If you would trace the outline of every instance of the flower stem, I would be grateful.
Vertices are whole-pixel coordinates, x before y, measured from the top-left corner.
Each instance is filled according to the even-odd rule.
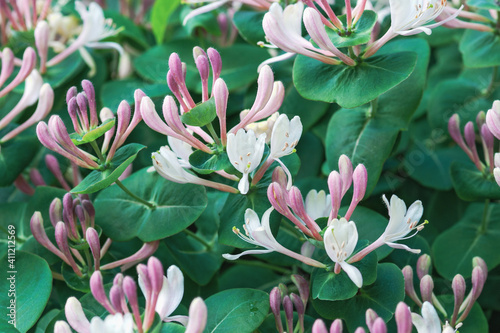
[[[480,233],[485,233],[487,229],[489,213],[489,207],[490,199],[486,199],[485,202],[485,204],[483,212],[482,220],[480,228]]]
[[[151,209],[155,209],[156,207],[156,205],[141,198],[133,193],[120,182],[122,181],[116,180],[115,183],[126,193],[137,201],[145,205]]]
[[[244,265],[260,267],[270,269],[279,272],[283,274],[290,275],[291,273],[292,272],[288,270],[280,267],[265,263],[258,261],[239,259],[238,258],[237,262]]]
[[[212,124],[210,123],[209,122],[206,126],[211,135],[218,146],[221,144],[219,139],[214,129]]]
[[[206,247],[207,250],[209,250],[211,249],[211,245],[202,238],[197,235],[193,232],[187,229],[185,229],[182,231]]]
[[[90,143],[92,147],[96,153],[101,163],[104,163],[105,161],[105,159],[102,154],[101,151],[97,145],[98,144],[94,141],[90,142]]]

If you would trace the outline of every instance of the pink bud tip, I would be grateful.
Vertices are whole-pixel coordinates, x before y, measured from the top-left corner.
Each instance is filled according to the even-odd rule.
[[[369,331],[372,333],[387,333],[387,327],[383,319],[381,318],[377,318],[374,322],[371,330]]]
[[[99,270],[100,266],[100,245],[99,236],[97,232],[94,228],[91,227],[87,229],[86,234],[86,239],[88,243],[92,253],[94,259],[95,269],[95,270]]]
[[[417,276],[421,279],[427,274],[428,276],[431,265],[431,259],[429,255],[428,254],[424,254],[419,257],[416,267],[417,272]]]
[[[403,302],[399,302],[397,308],[396,307],[395,318],[397,324],[398,332],[399,333],[411,333],[412,331],[412,322],[411,313],[409,307]]]
[[[421,296],[424,303],[426,301],[431,303],[432,301],[432,296],[434,285],[432,277],[429,275],[424,275],[420,281],[420,286]]]
[[[207,319],[207,308],[203,300],[199,296],[191,302],[189,309],[189,319],[188,323],[186,327],[185,333],[202,333],[206,327]]]
[[[55,229],[55,227],[58,222],[62,221],[62,203],[60,199],[56,198],[51,202],[50,206],[49,211],[50,220]]]
[[[330,327],[330,332],[328,333],[342,333],[343,331],[343,325],[341,320],[339,319],[337,319],[333,321]]]
[[[90,288],[92,293],[94,297],[106,310],[112,314],[116,314],[116,311],[111,304],[108,298],[104,289],[103,280],[102,275],[100,271],[95,271],[92,275],[90,279]]]
[[[160,260],[155,257],[150,257],[148,261],[147,268],[148,266],[148,273],[150,280],[152,289],[154,293],[159,293],[162,288],[163,284],[163,267],[160,261]]]
[[[324,322],[320,319],[317,319],[314,323],[312,329],[312,333],[328,333],[327,329]]]

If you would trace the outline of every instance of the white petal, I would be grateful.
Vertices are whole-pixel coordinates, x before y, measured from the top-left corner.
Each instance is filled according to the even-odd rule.
[[[267,249],[265,249],[260,250],[247,250],[241,253],[236,255],[228,254],[223,254],[222,257],[228,260],[236,260],[240,258],[242,256],[252,254],[262,254],[267,253],[274,252],[274,250]]]
[[[339,264],[349,277],[355,285],[359,288],[361,288],[363,284],[363,279],[361,274],[358,268],[357,268],[352,265],[345,262],[340,262]]]

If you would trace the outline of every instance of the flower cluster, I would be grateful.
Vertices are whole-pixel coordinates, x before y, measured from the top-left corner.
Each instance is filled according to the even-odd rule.
[[[479,171],[486,175],[493,174],[500,187],[500,153],[495,153],[495,137],[500,140],[500,101],[495,101],[491,109],[486,113],[482,111],[477,114],[476,123],[483,149],[484,163],[481,161],[476,144],[476,135],[473,122],[469,120],[464,128],[464,135],[462,135],[460,127],[460,118],[458,114],[454,114],[448,121],[448,129],[451,137],[464,151],[474,164]]]
[[[327,197],[324,192],[311,191],[307,196],[305,204],[299,189],[289,184],[283,171],[278,168],[273,172],[273,181],[268,188],[268,199],[273,206],[265,212],[260,222],[258,215],[251,209],[247,209],[245,216],[245,223],[244,227],[246,236],[237,228],[233,226],[233,232],[248,243],[264,247],[267,250],[248,250],[237,255],[223,254],[224,258],[231,260],[237,259],[243,255],[250,254],[268,253],[274,251],[281,253],[296,259],[308,265],[324,268],[328,266],[302,254],[295,253],[279,244],[272,233],[269,221],[271,212],[275,209],[294,224],[296,228],[300,230],[305,238],[311,240],[314,245],[321,244],[330,258],[335,263],[333,271],[338,275],[343,269],[357,287],[361,288],[363,284],[363,279],[359,270],[351,264],[362,260],[365,256],[384,244],[394,248],[402,249],[415,253],[421,252],[395,242],[412,237],[423,228],[425,224],[417,224],[424,213],[421,201],[414,202],[407,210],[404,201],[393,195],[390,202],[383,196],[384,201],[388,208],[390,219],[384,233],[374,242],[353,255],[356,246],[358,242],[358,233],[355,222],[349,221],[357,205],[364,197],[367,185],[367,170],[361,163],[354,170],[350,159],[343,154],[339,160],[339,171],[332,171],[328,178],[328,185],[330,193]],[[344,216],[338,217],[342,200],[352,185],[353,191],[351,202]],[[325,228],[321,228],[316,221],[319,217],[329,217]],[[312,252],[308,248],[306,252]]]
[[[137,284],[131,277],[120,274],[116,275],[109,293],[109,299],[106,294],[101,273],[97,271],[92,275],[90,282],[91,291],[96,301],[104,307],[109,314],[104,320],[96,316],[89,321],[83,311],[81,303],[73,296],[66,301],[65,312],[67,323],[59,320],[55,325],[55,333],[62,333],[71,332],[70,327],[79,333],[137,332],[141,333],[146,332],[152,327],[156,313],[165,322],[176,321],[186,326],[185,332],[194,333],[201,333],[205,327],[207,318],[207,310],[202,298],[197,298],[192,301],[189,312],[189,316],[171,316],[180,303],[184,293],[184,276],[177,266],[170,266],[165,277],[161,262],[156,257],[151,257],[146,265],[141,264],[136,267],[139,278],[138,283],[146,301],[144,312],[141,316],[137,292]]]
[[[101,247],[100,240],[100,228],[95,225],[95,209],[87,195],[82,195],[74,200],[68,192],[61,201],[58,197],[52,201],[49,211],[50,221],[54,230],[57,247],[51,242],[44,228],[42,215],[38,211],[33,214],[30,222],[30,226],[33,236],[39,243],[66,263],[78,277],[90,276],[95,271],[112,269],[118,267],[123,271],[133,266],[154,254],[158,247],[159,241],[145,243],[141,249],[129,257],[102,265],[101,260],[105,255],[113,242],[109,237]]]
[[[263,163],[267,134],[270,130],[269,121],[263,129],[255,123],[272,116],[280,107],[284,97],[284,88],[282,82],[275,82],[272,70],[267,66],[260,71],[256,98],[250,110],[243,110],[240,122],[228,131],[226,121],[227,105],[229,95],[227,85],[221,77],[222,61],[219,53],[210,47],[206,52],[197,46],[193,51],[195,61],[201,80],[202,102],[197,105],[188,90],[186,83],[186,66],[174,52],[170,57],[167,82],[180,107],[176,103],[172,96],[166,96],[163,105],[164,122],[157,114],[153,101],[148,97],[143,98],[141,105],[141,113],[146,124],[155,131],[168,136],[169,147],[162,147],[159,152],[152,154],[153,165],[157,172],[165,178],[178,183],[192,183],[212,187],[222,191],[246,194],[252,185],[256,184],[275,161],[286,168],[279,158],[294,153],[302,132],[302,125],[298,116],[290,120],[285,114],[273,119],[270,141],[270,152]],[[186,169],[208,173],[214,172],[230,180],[239,180],[238,190],[231,186],[204,179],[187,171]],[[215,131],[212,123],[216,118],[221,132],[219,136]],[[210,66],[212,74],[212,88],[209,94]],[[209,160],[213,161],[207,168],[203,163]],[[253,176],[250,184],[249,176]]]

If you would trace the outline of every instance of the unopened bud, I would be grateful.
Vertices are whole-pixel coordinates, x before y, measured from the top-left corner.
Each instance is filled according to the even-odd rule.
[[[277,331],[281,333],[283,332],[283,328],[282,326],[280,310],[281,308],[281,292],[279,288],[275,287],[271,290],[270,295],[270,307],[273,314],[275,318],[276,326]]]
[[[102,275],[100,271],[95,271],[92,275],[90,279],[90,288],[93,296],[106,310],[112,314],[116,314],[116,311],[110,302],[105,292],[103,282]]]
[[[312,333],[328,333],[327,329],[323,320],[319,319],[317,319],[314,323],[312,329]]]
[[[420,281],[420,288],[422,300],[423,302],[427,301],[431,303],[432,303],[432,296],[434,285],[432,277],[429,275],[425,275]]]
[[[191,303],[189,309],[189,318],[188,323],[186,327],[185,333],[201,333],[205,330],[207,319],[207,309],[206,305],[201,297],[196,297]]]
[[[395,313],[395,318],[397,325],[398,330],[396,331],[399,333],[411,333],[412,331],[412,319],[410,310],[408,306],[403,302],[399,302]]]
[[[370,330],[371,333],[387,333],[387,327],[383,319],[379,317],[374,321],[374,322],[371,329]]]
[[[337,319],[333,321],[330,327],[330,332],[328,333],[341,333],[343,332],[343,328],[342,321],[339,319]]]
[[[428,254],[424,254],[419,257],[416,266],[417,275],[421,280],[424,276],[429,274],[429,270],[431,266],[431,259],[429,255]]]
[[[92,253],[94,261],[94,266],[95,270],[99,270],[100,268],[100,245],[99,236],[97,232],[94,228],[91,227],[86,230],[86,237],[87,243],[88,243]]]
[[[293,332],[293,304],[289,296],[287,294],[283,299],[283,306],[286,318],[287,332]]]
[[[375,321],[378,317],[377,313],[372,309],[368,309],[365,314],[365,316],[366,324],[370,331],[374,330],[373,329],[373,325]]]
[[[405,287],[405,291],[406,293],[419,307],[422,306],[422,303],[418,297],[415,291],[413,283],[413,270],[410,266],[406,266],[402,269],[403,277],[404,275]]]

